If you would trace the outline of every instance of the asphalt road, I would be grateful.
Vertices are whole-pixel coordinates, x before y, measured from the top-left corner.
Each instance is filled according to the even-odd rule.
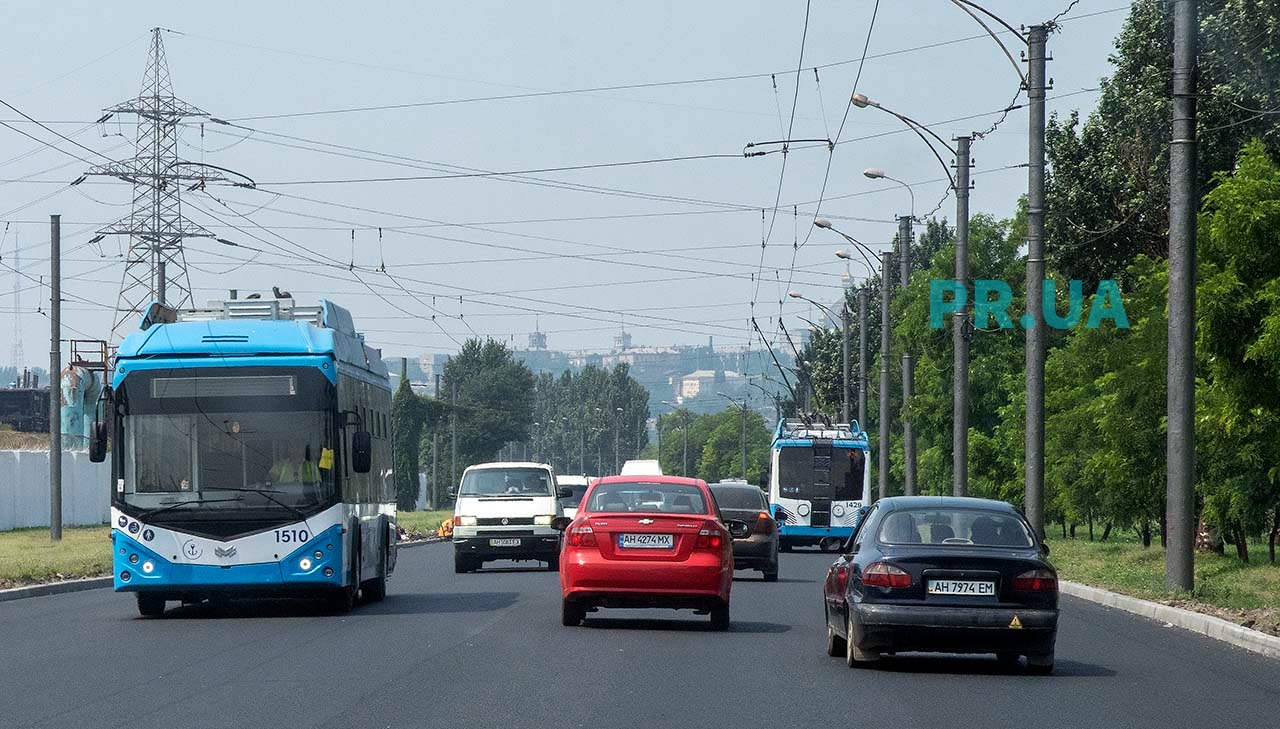
[[[172,608],[163,619],[139,620],[131,597],[102,590],[0,603],[0,726],[17,728],[200,727],[588,727],[835,726],[848,727],[1196,727],[1274,727],[1280,724],[1280,664],[1202,637],[1064,597],[1055,676],[1037,677],[999,668],[992,657],[888,657],[878,669],[852,669],[824,655],[820,587],[830,556],[814,553],[783,555],[781,581],[767,585],[745,571],[734,585],[731,631],[711,633],[708,618],[670,611],[601,611],[579,628],[560,627],[557,574],[515,568],[455,576],[447,544],[404,550],[386,601],[340,617],[325,615],[313,604],[278,601]]]

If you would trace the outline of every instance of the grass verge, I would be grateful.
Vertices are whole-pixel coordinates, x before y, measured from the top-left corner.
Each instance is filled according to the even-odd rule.
[[[110,573],[111,565],[110,528],[104,525],[93,527],[64,527],[62,541],[57,543],[50,541],[48,529],[28,529],[0,532],[0,589],[63,580],[106,575]]]
[[[1165,555],[1158,543],[1145,550],[1133,535],[1113,536],[1108,542],[1090,542],[1086,539],[1050,538],[1050,560],[1058,570],[1061,578],[1137,597],[1207,613],[1274,634],[1280,634],[1280,564],[1267,564],[1266,544],[1251,544],[1251,564],[1238,561],[1229,545],[1227,555],[1197,552],[1195,556],[1195,589],[1190,593],[1169,593],[1164,590]]]
[[[453,509],[447,510],[415,511],[397,511],[397,522],[400,527],[411,533],[418,532],[426,536],[434,536],[438,528],[444,520],[453,517]]]

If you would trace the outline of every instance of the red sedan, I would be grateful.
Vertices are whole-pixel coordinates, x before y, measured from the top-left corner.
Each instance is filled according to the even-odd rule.
[[[585,495],[576,518],[556,520],[555,525],[566,531],[561,555],[562,623],[567,626],[580,625],[587,612],[602,608],[628,608],[651,607],[694,609],[698,614],[710,614],[713,629],[724,630],[730,626],[729,606],[733,567],[731,527],[740,531],[749,527],[744,523],[723,521],[707,485],[702,480],[658,475],[611,476],[595,480]]]

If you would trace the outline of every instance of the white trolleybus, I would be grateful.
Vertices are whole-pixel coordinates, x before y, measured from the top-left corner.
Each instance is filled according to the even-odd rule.
[[[243,299],[217,303],[203,309],[175,310],[153,303],[144,316],[139,330],[122,341],[92,434],[90,458],[104,461],[110,441],[114,590],[135,593],[139,612],[145,616],[160,615],[170,600],[191,603],[225,595],[325,597],[339,613],[350,609],[359,592],[368,600],[382,600],[395,562],[397,533],[390,430],[391,394],[387,371],[378,351],[367,346],[346,310],[327,301],[302,308],[288,299]]]
[[[788,552],[792,547],[816,545],[823,549],[835,549],[852,534],[861,507],[871,500],[870,452],[867,434],[856,424],[830,424],[782,419],[776,428],[771,449],[771,473],[769,489],[771,508],[779,522],[780,548]]]

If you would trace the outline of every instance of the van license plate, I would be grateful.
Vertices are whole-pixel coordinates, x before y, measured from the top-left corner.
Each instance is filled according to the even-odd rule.
[[[621,549],[672,549],[674,545],[674,535],[670,534],[620,534],[618,538],[618,544]]]
[[[518,538],[494,538],[489,540],[489,546],[494,547],[517,547],[521,546],[521,540]]]
[[[949,580],[929,580],[927,586],[928,594],[952,595],[995,596],[995,582],[986,581]]]

